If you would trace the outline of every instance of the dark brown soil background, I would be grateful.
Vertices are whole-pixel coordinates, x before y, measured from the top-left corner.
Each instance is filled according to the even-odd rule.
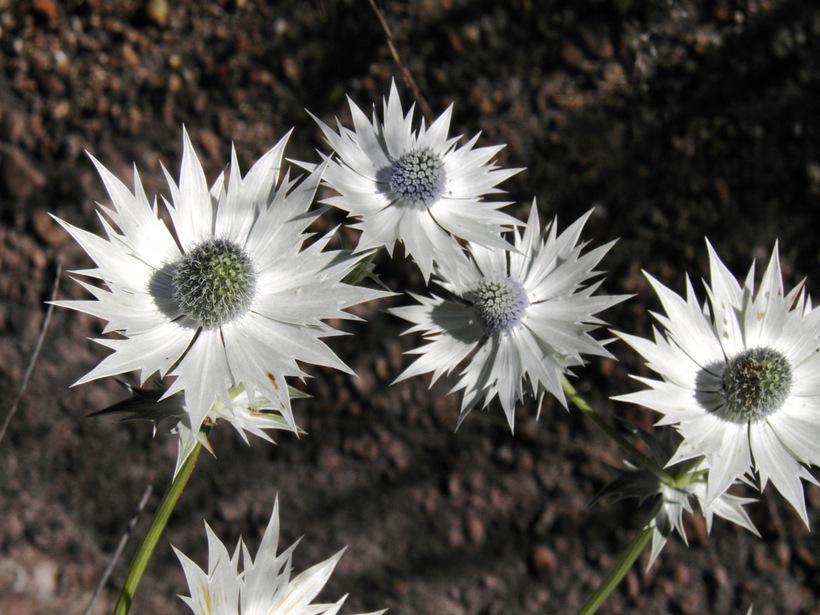
[[[697,283],[706,271],[705,235],[737,275],[745,274],[753,258],[765,259],[778,238],[787,285],[807,277],[809,293],[820,287],[817,209],[820,205],[820,9],[813,1],[427,0],[381,4],[400,53],[436,115],[454,101],[454,134],[483,133],[480,145],[507,144],[500,163],[528,168],[505,185],[521,217],[535,195],[546,218],[557,214],[562,228],[592,206],[597,209],[584,236],[597,244],[621,237],[605,262],[607,292],[638,295],[604,316],[619,330],[648,335],[656,302],[640,274],[642,267],[680,292],[687,271]],[[132,613],[184,613],[185,581],[169,542],[205,565],[204,519],[231,545],[243,534],[254,552],[276,494],[281,498],[282,547],[304,535],[294,557],[297,571],[350,545],[323,595],[333,599],[349,591],[345,613],[389,607],[391,614],[524,614],[573,612],[590,594],[634,535],[643,516],[628,503],[589,503],[620,459],[617,450],[579,415],[548,403],[537,423],[532,408],[521,407],[512,436],[499,409],[475,413],[454,433],[459,399],[422,378],[389,387],[407,361],[401,353],[420,342],[380,309],[410,301],[402,297],[358,310],[369,322],[339,324],[353,335],[330,342],[359,375],[358,380],[316,368],[306,388],[315,398],[295,403],[296,417],[309,436],[278,435],[275,448],[256,439],[248,449],[226,424],[212,434],[218,460],[202,457],[144,579]],[[93,202],[107,198],[86,154],[88,150],[128,183],[136,161],[149,194],[166,193],[159,160],[177,174],[183,122],[191,133],[211,179],[222,169],[234,141],[244,170],[293,125],[290,158],[317,160],[316,149],[327,151],[305,108],[327,121],[348,119],[345,94],[366,108],[386,94],[396,69],[375,15],[365,0],[257,1],[0,0],[0,397],[5,418],[41,330],[58,262],[68,271],[90,263],[46,213],[98,231]],[[103,323],[67,310],[56,310],[38,363],[0,449],[0,614],[82,614],[147,484],[156,489],[135,533],[141,537],[174,469],[175,438],[151,436],[150,427],[85,416],[123,397],[113,380],[68,388],[105,355],[91,341]],[[763,541],[719,519],[708,537],[700,516],[687,519],[690,548],[674,537],[648,574],[645,555],[601,613],[743,613],[754,602],[756,614],[820,612],[819,540],[770,487],[752,511]],[[607,396],[635,389],[626,374],[643,369],[623,343],[614,346],[621,363],[593,361],[575,382],[606,411],[649,427],[655,416],[607,401]],[[396,291],[423,290],[414,267],[381,261],[382,278]],[[131,542],[92,612],[110,612],[136,544]],[[812,525],[820,528],[820,488],[806,487]],[[63,273],[59,297],[80,298],[82,290]]]

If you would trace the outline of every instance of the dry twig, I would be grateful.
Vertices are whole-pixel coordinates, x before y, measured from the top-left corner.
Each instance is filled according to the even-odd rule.
[[[378,19],[383,30],[388,48],[394,61],[401,72],[406,86],[410,91],[428,125],[432,124],[433,118],[432,110],[426,100],[421,93],[411,74],[401,60],[397,50],[392,32],[382,12],[378,7],[375,0],[369,0],[370,4]]]
[[[2,442],[10,422],[17,410],[20,401],[27,387],[31,375],[41,350],[49,326],[53,311],[54,306],[52,302],[56,299],[56,295],[58,290],[62,267],[62,263],[58,259],[55,277],[49,304],[41,329],[40,334],[17,392],[14,398],[11,408],[0,429],[0,442]]]
[[[113,569],[119,559],[126,544],[141,514],[145,507],[152,492],[152,486],[148,485],[145,490],[143,495],[139,502],[136,512],[130,521],[116,549],[108,566],[104,572],[97,586],[88,606],[84,612],[84,615],[90,615],[92,609],[98,597],[110,576]]]

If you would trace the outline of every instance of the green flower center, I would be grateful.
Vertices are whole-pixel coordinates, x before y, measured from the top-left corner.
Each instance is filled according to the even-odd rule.
[[[212,238],[188,252],[176,266],[173,276],[174,296],[183,312],[196,320],[206,329],[216,328],[231,321],[247,312],[255,295],[256,277],[252,263],[246,251],[236,243],[226,239]]]
[[[525,288],[516,281],[508,277],[482,278],[474,294],[475,298],[473,308],[475,316],[487,335],[500,331],[506,331],[519,323],[530,303],[527,297]]]
[[[389,184],[391,189],[403,200],[415,205],[431,206],[442,196],[446,183],[446,176],[443,163],[440,158],[429,148],[413,149],[394,161],[389,170]]]
[[[755,348],[745,351],[728,361],[722,377],[722,393],[725,403],[724,414],[727,419],[738,424],[755,423],[780,410],[790,392],[792,383],[792,372],[790,364],[783,354],[770,348]]]

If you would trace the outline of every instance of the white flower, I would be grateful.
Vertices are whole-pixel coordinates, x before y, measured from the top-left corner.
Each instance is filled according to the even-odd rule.
[[[310,604],[325,585],[344,550],[291,579],[292,554],[299,541],[277,556],[279,525],[278,498],[255,559],[252,558],[244,542],[240,540],[232,556],[206,523],[209,551],[207,573],[179,550],[174,549],[183,567],[191,596],[181,598],[196,615],[336,615],[347,596],[332,604]],[[241,550],[242,570],[238,570]],[[368,615],[378,615],[386,611],[382,610]]]
[[[405,116],[394,81],[388,100],[384,102],[384,123],[380,122],[374,109],[372,123],[353,102],[349,101],[354,130],[346,129],[337,121],[338,133],[314,116],[328,142],[340,159],[331,161],[322,180],[340,194],[324,202],[340,207],[361,221],[355,227],[363,231],[356,251],[364,251],[385,246],[391,255],[396,242],[401,241],[428,281],[434,263],[448,259],[458,247],[453,236],[491,247],[506,248],[498,234],[507,227],[519,224],[516,219],[497,210],[508,202],[483,202],[481,196],[502,192],[495,186],[521,170],[497,168],[491,161],[504,146],[474,148],[478,135],[462,146],[455,147],[461,137],[448,138],[452,105],[428,129],[422,124],[416,132],[412,128],[413,106]]]
[[[667,466],[666,470],[673,480],[674,485],[663,482],[650,470],[636,466],[628,461],[624,461],[625,468],[617,470],[618,477],[606,486],[596,498],[611,496],[616,500],[635,498],[641,503],[653,499],[656,513],[647,526],[652,529],[652,544],[647,570],[651,567],[674,529],[689,546],[683,523],[683,512],[694,513],[690,500],[694,496],[697,500],[706,522],[707,532],[710,533],[715,514],[746,529],[760,538],[759,533],[743,507],[756,500],[723,493],[711,502],[706,499],[706,476],[709,467],[704,458],[682,462],[672,466],[668,465],[681,439],[676,432],[667,428],[661,437],[641,432],[641,436],[649,450],[649,456],[660,467]]]
[[[776,246],[756,294],[754,287],[754,264],[741,287],[708,243],[711,285],[706,287],[708,302],[700,306],[688,277],[685,300],[646,273],[667,315],[653,314],[665,331],[654,330],[654,341],[619,333],[621,337],[647,360],[647,365],[663,379],[635,378],[652,388],[615,398],[649,407],[665,415],[658,424],[675,425],[683,440],[669,464],[704,456],[709,464],[707,502],[712,502],[737,479],[758,473],[761,491],[770,480],[809,525],[801,478],[817,484],[804,465],[820,464],[820,312],[812,309],[801,284],[784,296]]]
[[[585,244],[576,245],[589,212],[558,236],[553,222],[542,233],[534,201],[523,236],[515,230],[515,252],[469,244],[470,256],[459,255],[438,267],[439,284],[455,296],[453,300],[412,295],[421,305],[390,309],[392,313],[414,324],[406,333],[421,332],[430,343],[409,352],[421,356],[398,377],[396,381],[433,371],[432,382],[449,373],[465,359],[469,361],[453,391],[465,390],[458,425],[483,397],[485,408],[495,396],[499,397],[510,427],[514,429],[514,405],[524,394],[524,381],[528,379],[533,396],[539,396],[542,386],[566,405],[560,377],[572,366],[583,365],[582,353],[603,356],[612,356],[588,333],[603,322],[593,315],[623,300],[623,296],[593,296],[601,281],[585,286],[597,273],[593,269],[613,244],[608,244],[581,256]]]
[[[164,202],[173,224],[173,233],[158,217],[157,206],[148,202],[136,171],[134,194],[98,162],[94,161],[113,203],[110,207],[100,205],[99,216],[105,231],[104,238],[61,222],[95,262],[97,268],[75,272],[100,281],[103,286],[80,282],[97,300],[61,301],[57,304],[108,320],[104,333],[118,333],[118,338],[95,340],[114,351],[77,384],[138,369],[143,384],[154,372],[175,378],[164,396],[184,391],[191,430],[196,433],[216,402],[232,407],[230,388],[243,385],[251,406],[258,395],[270,401],[295,431],[286,377],[306,377],[296,361],[328,366],[353,373],[319,338],[340,334],[321,320],[353,317],[342,309],[386,294],[341,283],[358,259],[338,251],[323,251],[330,237],[325,236],[303,249],[306,228],[318,214],[308,213],[324,167],[320,167],[298,185],[286,175],[276,188],[287,136],[261,158],[243,178],[233,151],[227,189],[223,173],[210,189],[186,131],[179,186],[166,171],[173,203]]]

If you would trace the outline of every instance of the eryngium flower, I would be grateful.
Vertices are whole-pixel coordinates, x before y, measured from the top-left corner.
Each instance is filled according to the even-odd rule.
[[[184,570],[191,595],[181,599],[198,615],[336,615],[347,596],[332,604],[312,604],[313,600],[325,585],[344,550],[291,579],[292,554],[299,541],[277,556],[279,528],[278,498],[255,559],[251,557],[248,549],[241,538],[232,556],[206,523],[209,549],[209,560],[207,573],[180,551],[174,548]],[[386,611],[382,610],[368,615],[378,615]],[[242,563],[240,572],[240,550]]]
[[[581,255],[586,244],[577,244],[590,211],[558,236],[555,221],[541,231],[535,200],[524,232],[515,231],[515,251],[469,244],[469,257],[462,254],[437,267],[436,281],[452,295],[453,299],[413,296],[421,305],[395,308],[388,311],[414,324],[406,333],[421,332],[429,343],[408,353],[422,355],[398,377],[397,381],[432,371],[432,383],[465,360],[469,360],[452,392],[465,390],[458,425],[482,398],[484,408],[498,395],[510,426],[513,430],[515,402],[524,398],[524,381],[529,382],[533,396],[539,397],[543,387],[567,406],[560,379],[571,367],[583,364],[582,354],[612,356],[588,333],[604,322],[593,315],[625,299],[621,296],[594,295],[601,282],[587,283],[598,274],[593,270],[614,242]]]
[[[708,467],[704,458],[681,462],[671,466],[667,465],[681,441],[679,435],[670,428],[666,428],[661,436],[641,432],[641,436],[649,450],[649,457],[660,467],[666,466],[666,471],[672,479],[673,484],[665,483],[649,469],[638,467],[628,461],[624,461],[625,468],[616,470],[618,477],[607,485],[595,499],[611,496],[616,500],[635,498],[641,503],[648,501],[653,504],[655,513],[648,525],[652,532],[652,544],[647,570],[652,566],[673,531],[677,531],[688,547],[688,542],[683,523],[683,512],[693,513],[691,498],[695,497],[705,518],[707,530],[710,534],[715,514],[748,530],[760,538],[759,533],[743,507],[756,500],[723,493],[711,502],[706,501],[706,478]]]
[[[711,285],[706,285],[708,302],[700,306],[688,277],[686,300],[645,273],[659,297],[666,314],[653,314],[665,331],[654,330],[654,341],[621,333],[617,334],[647,360],[647,366],[661,376],[662,380],[634,377],[651,388],[615,398],[648,407],[664,414],[658,424],[675,426],[684,439],[669,464],[704,456],[709,465],[707,502],[712,502],[737,479],[758,474],[761,492],[769,479],[809,525],[801,478],[817,484],[804,465],[820,463],[820,316],[806,297],[801,283],[785,296],[776,245],[757,292],[754,288],[754,264],[741,287],[708,243]]]
[[[385,246],[391,255],[396,242],[401,241],[428,281],[434,262],[449,259],[456,249],[455,236],[487,247],[506,248],[498,233],[506,228],[520,223],[514,218],[497,210],[507,202],[485,202],[481,197],[502,191],[495,186],[521,170],[499,168],[491,161],[504,146],[474,148],[478,135],[460,147],[455,147],[461,137],[448,137],[452,105],[428,129],[422,124],[417,131],[412,130],[413,108],[404,115],[396,86],[393,82],[388,100],[384,102],[384,122],[379,121],[374,109],[372,123],[359,107],[349,100],[354,130],[346,129],[337,121],[338,133],[314,116],[338,158],[330,161],[323,181],[340,194],[324,201],[344,210],[361,221],[353,227],[363,230],[356,251],[364,251]]]
[[[298,185],[287,173],[277,186],[287,136],[262,157],[243,178],[233,151],[227,189],[223,173],[210,189],[186,131],[179,186],[166,171],[173,204],[164,201],[173,225],[173,232],[158,218],[156,202],[149,203],[135,169],[135,186],[133,194],[99,162],[94,161],[112,201],[112,207],[100,205],[99,216],[105,232],[104,238],[61,222],[98,266],[93,269],[74,272],[101,281],[104,287],[80,282],[97,300],[59,301],[61,305],[108,320],[104,333],[115,332],[118,338],[95,340],[114,351],[77,384],[139,369],[142,384],[154,373],[175,377],[165,396],[184,391],[191,429],[196,433],[217,399],[231,408],[230,388],[242,385],[252,405],[257,395],[269,400],[295,430],[285,377],[305,377],[297,361],[333,367],[347,372],[351,371],[319,338],[340,334],[321,320],[353,317],[342,309],[385,294],[340,282],[358,260],[345,252],[323,251],[330,237],[326,236],[303,249],[306,227],[319,215],[308,212],[324,168],[319,167]]]

